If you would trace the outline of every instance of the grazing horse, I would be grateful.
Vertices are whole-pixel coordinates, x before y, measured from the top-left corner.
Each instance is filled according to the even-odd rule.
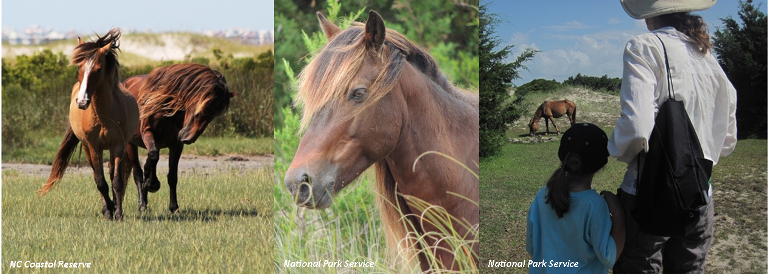
[[[479,169],[479,112],[477,95],[467,93],[453,86],[439,70],[433,57],[397,32],[386,28],[380,15],[372,10],[365,24],[356,23],[343,31],[318,12],[319,23],[329,42],[301,72],[296,104],[304,108],[300,129],[304,132],[292,162],[285,174],[285,184],[299,206],[316,209],[328,208],[332,203],[334,196],[370,166],[375,166],[378,202],[390,252],[404,251],[408,260],[418,257],[422,271],[431,267],[425,251],[432,251],[440,268],[458,268],[453,257],[461,251],[476,264],[479,247],[476,240],[479,220],[479,179],[475,175]],[[444,238],[435,236],[440,225],[452,228],[456,233],[469,241],[460,247],[449,247]],[[429,214],[416,200],[444,209],[454,221],[448,224],[424,217]],[[467,165],[472,172],[445,157],[429,155],[416,159],[427,151],[437,151]],[[423,241],[414,241],[421,236]]]
[[[73,86],[70,105],[69,122],[64,138],[55,158],[49,179],[38,193],[45,195],[63,175],[70,158],[78,143],[82,141],[82,146],[94,174],[94,178],[102,198],[102,214],[108,220],[122,220],[123,215],[122,206],[128,174],[129,162],[125,160],[126,143],[131,139],[139,124],[139,115],[137,103],[133,96],[124,90],[119,80],[119,66],[116,50],[120,48],[117,43],[121,33],[120,29],[112,29],[104,36],[92,42],[85,43],[78,37],[79,45],[74,48],[72,63],[78,65],[79,71],[77,76],[78,82]],[[109,197],[109,186],[105,180],[102,162],[103,150],[110,150],[109,172],[114,198],[113,202]]]
[[[125,88],[137,99],[140,109],[140,124],[128,146],[128,157],[133,167],[133,175],[139,194],[139,212],[146,210],[148,192],[157,192],[161,186],[156,174],[156,167],[159,160],[159,148],[169,148],[169,171],[167,177],[170,193],[169,211],[174,212],[178,209],[176,192],[178,165],[184,145],[194,143],[214,118],[223,114],[228,109],[230,98],[235,95],[229,92],[225,77],[219,72],[198,64],[177,64],[154,69],[150,74],[133,76],[124,81]],[[143,173],[138,155],[138,147],[147,148],[148,154]]]
[[[542,116],[545,120],[547,130],[545,134],[549,134],[549,121],[551,121],[556,130],[556,131],[559,136],[560,131],[555,123],[554,118],[561,118],[564,114],[568,116],[571,125],[575,124],[576,120],[576,105],[571,101],[567,99],[559,101],[544,101],[536,111],[528,126],[529,126],[531,136],[535,136],[535,134],[538,129],[538,123]]]

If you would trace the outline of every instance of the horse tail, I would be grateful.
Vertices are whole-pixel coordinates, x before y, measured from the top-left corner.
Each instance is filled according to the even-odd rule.
[[[413,264],[419,261],[418,255],[415,251],[418,247],[414,238],[418,235],[413,235],[409,236],[409,231],[412,231],[414,225],[409,222],[410,209],[407,206],[405,200],[398,193],[395,181],[388,166],[385,161],[375,162],[377,199],[379,205],[382,225],[385,232],[388,254],[397,264],[404,263],[406,267],[400,269],[412,269]]]
[[[69,125],[68,124],[64,138],[55,157],[49,178],[43,187],[36,192],[42,196],[46,194],[63,176],[72,155],[79,142],[79,140]]]

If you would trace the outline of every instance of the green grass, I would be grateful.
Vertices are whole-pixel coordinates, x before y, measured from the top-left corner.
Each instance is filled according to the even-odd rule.
[[[481,226],[482,230],[480,258],[483,273],[526,273],[528,269],[486,268],[489,260],[521,261],[531,259],[525,250],[525,240],[527,211],[537,191],[545,185],[546,181],[559,163],[557,156],[559,141],[535,144],[506,144],[497,155],[481,160],[480,167],[481,181],[480,186]],[[750,267],[757,272],[765,272],[766,267],[763,261],[765,257],[766,190],[765,171],[768,166],[765,153],[767,148],[765,140],[741,140],[737,145],[737,150],[731,155],[722,159],[714,171],[713,180],[716,214],[734,219],[734,223],[725,225],[721,222],[716,222],[715,245],[720,241],[727,241],[730,235],[750,235],[750,241],[737,247],[750,251],[743,253],[744,257],[735,257],[735,253],[724,251],[714,255],[711,249],[708,263],[724,260],[744,261],[755,257],[761,264]],[[627,164],[610,159],[606,167],[595,176],[592,187],[598,191],[607,190],[615,192],[621,182]],[[725,268],[719,270],[727,272]]]
[[[298,273],[308,269],[283,267],[285,261],[327,261],[374,262],[374,268],[307,268],[313,271],[328,272],[358,271],[363,272],[392,272],[391,268],[397,267],[387,263],[384,233],[375,201],[372,178],[364,178],[351,185],[338,196],[334,197],[334,201],[330,208],[322,210],[312,210],[295,206],[291,196],[281,181],[276,181],[274,185],[275,237],[274,256],[275,273]]]
[[[252,138],[236,136],[230,137],[210,137],[202,136],[196,143],[189,145],[185,145],[183,154],[192,154],[210,156],[216,156],[224,154],[259,155],[273,154],[274,150],[273,139],[265,137],[259,138]],[[63,136],[52,136],[48,137],[43,137],[32,141],[34,143],[22,148],[3,147],[2,154],[2,163],[11,163],[51,164],[57,152]],[[86,164],[85,156],[76,151],[70,164]],[[146,156],[147,150],[139,147],[139,155]],[[168,149],[161,149],[161,154],[167,154]],[[108,152],[104,152],[104,157],[108,157]]]
[[[9,271],[9,260],[35,262],[56,261],[92,263],[89,271],[100,272],[149,273],[266,273],[272,270],[273,222],[273,197],[269,190],[272,185],[272,167],[251,170],[205,169],[180,174],[178,192],[180,210],[172,215],[168,210],[168,188],[165,184],[158,193],[150,194],[148,212],[138,214],[136,189],[129,183],[124,204],[124,222],[105,221],[100,213],[101,203],[91,175],[71,173],[66,175],[61,183],[43,198],[34,193],[45,181],[44,177],[21,174],[15,171],[4,171],[2,181],[2,242],[3,272]]]

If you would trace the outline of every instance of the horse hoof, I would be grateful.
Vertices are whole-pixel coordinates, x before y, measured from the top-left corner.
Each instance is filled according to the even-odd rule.
[[[169,209],[171,213],[175,213],[177,212],[179,207],[177,206],[179,205],[171,205],[170,204]]]
[[[140,214],[144,212],[145,210],[146,212],[147,206],[145,205],[140,205],[138,209],[138,210]]]
[[[156,192],[160,189],[160,185],[159,182],[155,181],[154,181],[147,183],[146,181],[141,187],[151,193],[155,193]]]

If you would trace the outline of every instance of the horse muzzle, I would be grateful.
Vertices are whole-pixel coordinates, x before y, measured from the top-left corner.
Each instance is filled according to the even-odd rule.
[[[90,104],[90,99],[77,99],[76,102],[79,109],[83,110],[87,109]]]
[[[333,201],[334,191],[334,182],[332,181],[318,179],[314,179],[305,173],[300,172],[296,173],[290,170],[286,173],[285,184],[297,206],[313,209],[322,209],[330,207]]]

